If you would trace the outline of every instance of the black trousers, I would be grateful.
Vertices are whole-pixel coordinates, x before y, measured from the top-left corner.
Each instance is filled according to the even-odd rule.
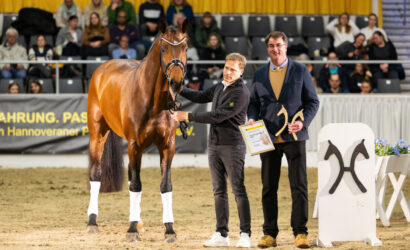
[[[278,216],[278,204],[277,193],[281,170],[281,160],[284,153],[288,161],[288,176],[290,184],[292,200],[291,225],[295,236],[298,234],[307,234],[307,229],[306,225],[308,220],[308,194],[307,187],[306,164],[306,150],[305,141],[298,141],[296,142],[290,142],[275,144],[275,150],[260,154],[262,165],[262,169],[261,174],[263,187],[262,194],[262,201],[264,217],[263,231],[265,235],[269,235],[276,237],[279,231],[277,222]]]
[[[245,145],[208,145],[208,154],[210,171],[214,194],[216,218],[216,231],[221,233],[224,236],[228,234],[229,210],[227,188],[227,177],[229,178],[231,185],[233,194],[235,195],[240,223],[240,228],[241,232],[248,233],[250,234],[251,220],[249,203],[246,190],[244,183],[244,162],[246,149]]]

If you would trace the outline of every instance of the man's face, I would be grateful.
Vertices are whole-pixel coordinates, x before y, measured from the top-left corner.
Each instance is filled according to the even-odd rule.
[[[333,74],[330,76],[329,83],[330,87],[332,88],[336,88],[340,86],[340,82],[339,75],[337,74]]]
[[[371,27],[377,26],[376,25],[377,18],[376,17],[372,15],[372,17],[371,15],[368,19],[368,25]]]
[[[212,18],[208,16],[207,16],[203,18],[203,25],[206,27],[210,27],[212,23]]]
[[[276,38],[271,38],[273,37],[269,38],[267,46],[269,56],[273,62],[281,62],[285,60],[286,59],[287,45],[283,40],[282,37]]]
[[[122,25],[126,23],[127,19],[127,15],[126,12],[122,11],[120,11],[119,13],[118,11],[117,17],[116,19],[117,23]]]
[[[12,46],[16,43],[17,39],[17,35],[13,34],[10,34],[6,36],[7,41],[10,46]]]
[[[71,8],[71,7],[73,4],[73,0],[64,0],[65,5],[69,8]]]
[[[69,21],[69,26],[73,29],[77,28],[78,24],[78,19],[76,18],[74,19],[73,19]]]
[[[226,83],[232,83],[241,77],[242,73],[243,73],[243,69],[241,69],[239,61],[227,60],[229,61],[226,61],[223,72],[223,78]]]

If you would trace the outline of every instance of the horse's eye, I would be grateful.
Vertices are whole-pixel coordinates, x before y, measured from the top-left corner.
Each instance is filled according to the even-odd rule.
[[[189,51],[188,50],[188,46],[186,49],[185,47],[185,52]]]
[[[165,48],[161,48],[161,52],[164,53],[166,52]]]

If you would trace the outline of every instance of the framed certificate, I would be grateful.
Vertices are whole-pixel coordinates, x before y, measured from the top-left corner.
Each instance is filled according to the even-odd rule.
[[[260,120],[251,125],[247,124],[241,125],[239,127],[247,147],[251,155],[254,155],[273,150],[275,149],[267,130],[263,121],[264,120]]]

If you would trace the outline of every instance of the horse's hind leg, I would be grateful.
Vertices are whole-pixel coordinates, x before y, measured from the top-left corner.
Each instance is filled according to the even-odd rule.
[[[98,110],[97,112],[93,112],[93,116],[89,116],[89,120],[88,124],[90,133],[90,142],[89,147],[90,167],[89,171],[90,189],[90,200],[88,210],[87,212],[89,219],[87,226],[89,233],[97,233],[98,229],[96,221],[98,214],[98,196],[100,191],[102,170],[101,163],[102,156],[104,149],[104,145],[109,133],[108,127],[104,119]],[[92,109],[87,112],[92,112]]]
[[[172,200],[172,193],[171,170],[171,163],[174,155],[175,149],[175,142],[170,139],[169,141],[169,145],[164,145],[163,147],[159,146],[158,149],[160,153],[161,169],[161,173],[162,177],[160,187],[162,201],[163,207],[163,222],[166,228],[165,237],[165,242],[170,243],[176,241],[176,234],[173,229],[174,217],[173,219]]]
[[[140,240],[139,233],[137,227],[139,222],[141,222],[141,216],[140,218],[141,209],[140,207],[142,191],[142,186],[140,178],[141,161],[142,153],[142,149],[140,149],[135,146],[135,142],[129,141],[128,147],[129,163],[128,175],[129,181],[130,208],[130,214],[129,216],[130,226],[127,232],[126,239],[131,242]]]

